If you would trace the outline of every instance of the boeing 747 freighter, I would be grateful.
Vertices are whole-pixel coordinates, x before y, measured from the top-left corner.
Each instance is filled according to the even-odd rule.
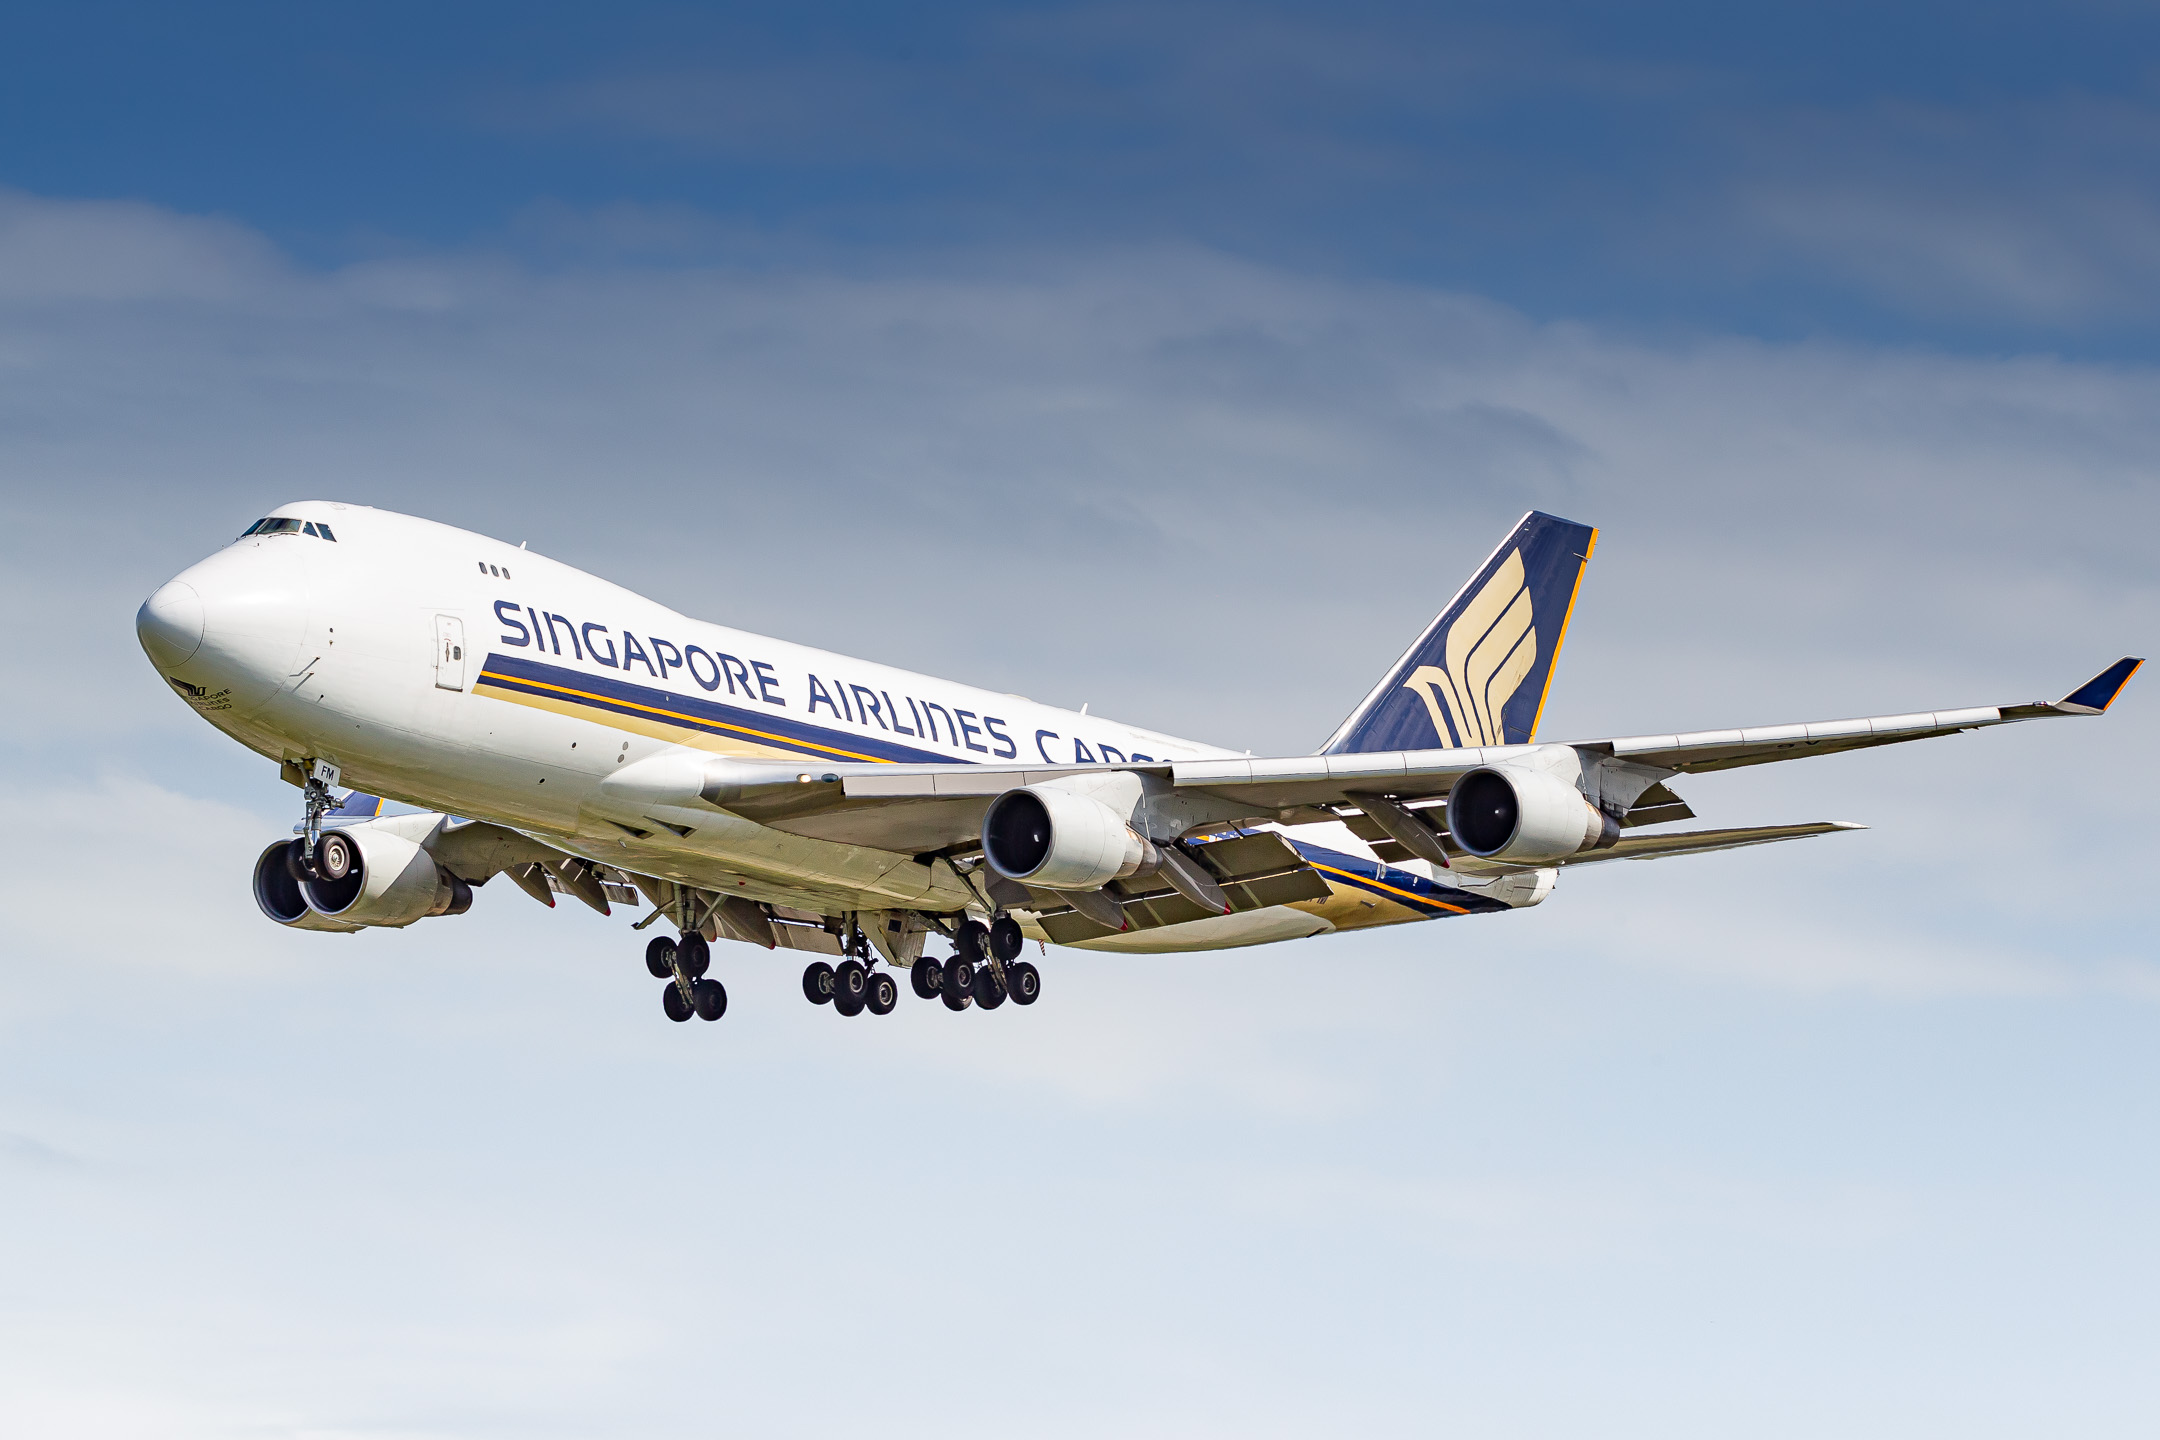
[[[903,969],[915,994],[957,1010],[1034,1003],[1043,982],[1023,943],[1163,953],[1250,945],[1536,906],[1570,865],[1720,850],[1859,828],[1839,821],[1674,831],[1693,814],[1672,783],[1680,777],[2043,718],[2100,715],[2142,662],[2121,659],[2061,700],[1744,729],[1554,742],[1535,737],[1596,530],[1531,512],[1315,754],[1275,759],[1248,755],[695,620],[577,569],[465,530],[362,506],[308,501],[283,507],[154,592],[137,615],[138,637],[158,672],[206,721],[268,759],[303,793],[302,824],[256,859],[253,892],[265,915],[294,930],[348,933],[466,912],[477,888],[499,875],[546,905],[567,894],[599,911],[640,906],[639,929],[666,923],[644,950],[670,1019],[720,1018],[728,996],[709,968],[718,940],[808,953],[804,995],[845,1015],[891,1013]]]

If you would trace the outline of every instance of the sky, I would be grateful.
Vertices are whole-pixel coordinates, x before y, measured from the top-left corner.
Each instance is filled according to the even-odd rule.
[[[1580,867],[1536,910],[1205,956],[1047,955],[1038,1006],[844,1019],[802,1003],[791,963],[723,944],[720,1024],[668,1025],[628,924],[487,885],[469,915],[353,938],[284,933],[254,910],[248,868],[298,818],[295,791],[172,699],[134,643],[141,598],[284,500],[331,498],[406,510],[524,543],[697,615],[1269,755],[1315,747],[1526,508],[1602,527],[1543,725],[1559,740],[2056,698],[2158,629],[2160,18],[2149,6],[1433,6],[75,6],[0,14],[0,591],[19,694],[0,735],[0,1429],[43,1436],[1147,1435],[2145,1436],[2160,1405],[2160,960],[2152,934],[2155,708],[2141,675],[2113,711],[1676,785],[1708,825],[1854,819],[1868,831],[1723,856]]]

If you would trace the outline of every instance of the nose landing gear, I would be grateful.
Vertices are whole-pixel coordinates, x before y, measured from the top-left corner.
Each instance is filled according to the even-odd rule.
[[[322,880],[331,881],[342,879],[352,869],[353,855],[350,841],[339,835],[323,838],[321,825],[324,815],[338,806],[332,791],[342,777],[338,766],[319,759],[308,762],[303,788],[304,816],[301,840],[288,851],[286,867],[296,881]]]

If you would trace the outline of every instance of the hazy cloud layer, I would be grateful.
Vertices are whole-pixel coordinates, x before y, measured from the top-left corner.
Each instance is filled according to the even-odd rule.
[[[293,792],[175,703],[134,648],[140,598],[280,500],[317,495],[423,513],[538,548],[701,615],[1269,752],[1314,745],[1522,510],[1534,505],[1604,526],[1546,725],[1567,737],[2051,697],[2154,634],[2160,375],[2144,367],[1546,324],[1474,294],[1324,278],[1195,246],[970,249],[877,268],[528,261],[461,251],[311,268],[236,221],[13,192],[0,201],[0,470],[10,673],[0,1008],[0,1412],[22,1429],[74,1435],[709,1433],[717,1415],[751,1431],[1101,1434],[2027,1433],[2043,1423],[2127,1436],[2151,1413],[2154,996],[2149,676],[2114,714],[1687,783],[1708,823],[1848,817],[1877,828],[1772,851],[1575,871],[1537,912],[1231,955],[1145,960],[1051,954],[1039,1007],[845,1021],[801,1003],[789,964],[722,946],[734,1007],[721,1026],[666,1026],[628,926],[490,885],[464,919],[355,938],[286,935],[252,913],[246,867],[293,820]],[[685,217],[620,208],[549,222],[666,228]]]

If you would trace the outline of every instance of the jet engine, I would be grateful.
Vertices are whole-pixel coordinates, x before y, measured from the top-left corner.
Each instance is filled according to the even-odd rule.
[[[1473,770],[1454,783],[1445,808],[1451,840],[1476,858],[1509,864],[1537,865],[1609,845],[1618,838],[1618,827],[1570,783],[1550,773],[1507,764]]]
[[[343,874],[303,878],[298,859],[301,841],[285,842],[268,847],[255,866],[254,891],[260,907],[275,921],[295,928],[349,932],[373,926],[401,927],[430,916],[462,913],[471,907],[472,893],[466,882],[450,874],[418,843],[388,831],[358,826],[324,832],[317,848],[319,868]]]
[[[300,840],[274,842],[260,856],[254,868],[253,893],[261,910],[279,924],[298,929],[344,933],[351,933],[363,927],[328,918],[310,909],[297,874]]]
[[[1154,849],[1118,812],[1092,798],[1048,785],[1012,789],[999,796],[985,812],[982,835],[985,856],[994,870],[1005,878],[1048,889],[1090,891],[1139,872],[1153,860]]]

